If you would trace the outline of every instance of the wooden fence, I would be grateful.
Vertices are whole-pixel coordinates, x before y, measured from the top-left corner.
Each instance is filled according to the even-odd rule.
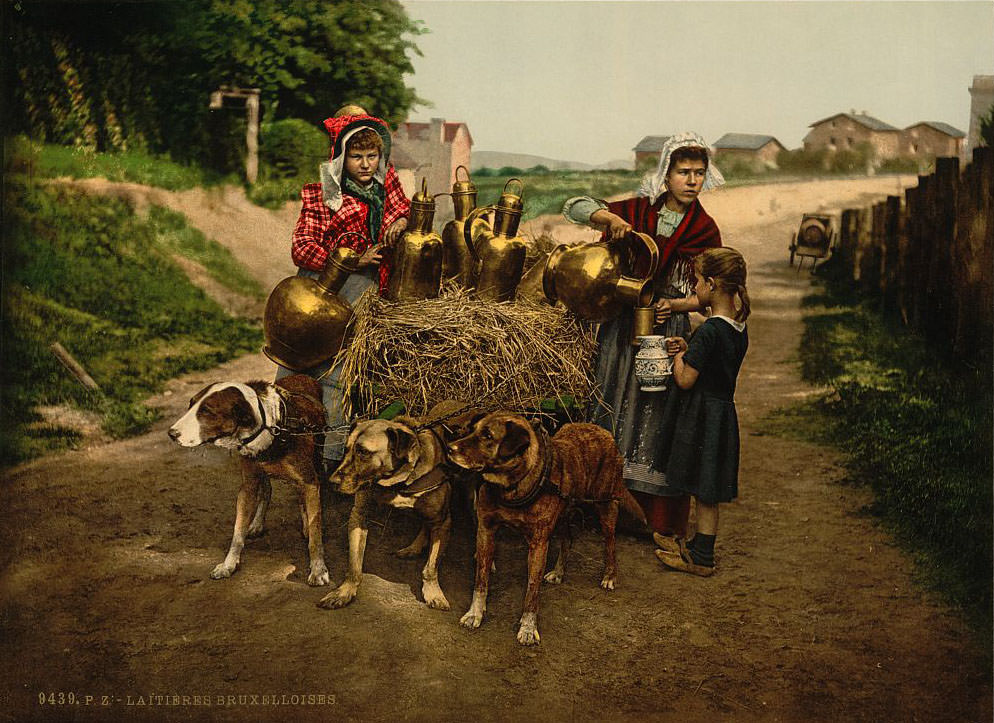
[[[994,148],[982,147],[974,150],[972,160],[961,173],[958,158],[937,158],[934,174],[919,177],[918,187],[907,188],[903,198],[894,195],[870,207],[847,209],[841,213],[837,252],[843,268],[864,295],[878,299],[885,314],[899,316],[903,323],[960,356],[990,361],[994,327]]]

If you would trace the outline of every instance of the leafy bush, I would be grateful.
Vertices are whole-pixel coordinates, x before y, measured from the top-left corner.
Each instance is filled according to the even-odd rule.
[[[327,159],[329,141],[326,133],[309,122],[300,119],[290,118],[266,124],[261,128],[260,155],[260,162],[268,166],[272,179],[281,179],[311,175],[316,177],[318,165]]]
[[[884,173],[918,173],[923,169],[923,165],[927,167],[928,163],[923,163],[917,159],[908,157],[902,157],[883,160],[880,164],[878,170]]]
[[[0,406],[0,464],[6,465],[74,443],[74,434],[39,425],[37,416],[25,411],[42,404],[78,406],[101,414],[105,431],[113,435],[132,434],[146,427],[154,415],[140,403],[166,380],[191,370],[209,368],[236,355],[260,347],[261,332],[255,323],[231,318],[188,279],[170,258],[178,249],[195,243],[179,239],[178,221],[160,213],[152,223],[141,221],[122,200],[76,195],[54,186],[35,187],[12,175],[5,188],[4,236],[5,240],[3,313],[0,334],[4,392]],[[98,395],[87,390],[66,373],[48,347],[58,340],[84,367],[103,389]]]
[[[777,165],[782,172],[799,173],[820,173],[825,171],[827,167],[826,159],[827,151],[823,149],[809,150],[802,149],[790,150],[784,149],[777,154]]]

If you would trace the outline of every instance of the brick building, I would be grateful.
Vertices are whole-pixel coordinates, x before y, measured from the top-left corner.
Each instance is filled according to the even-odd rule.
[[[831,152],[846,150],[855,150],[861,143],[868,143],[874,150],[874,155],[877,160],[899,157],[902,151],[902,130],[864,113],[856,113],[854,109],[849,113],[839,113],[809,125],[811,129],[802,142],[805,151],[825,149]]]
[[[635,168],[642,168],[658,164],[659,159],[663,145],[670,136],[645,136],[633,149],[635,156]]]
[[[466,124],[461,122],[447,122],[440,118],[432,118],[430,123],[418,122],[403,122],[393,134],[393,160],[406,191],[420,188],[420,178],[426,176],[429,193],[436,194],[450,191],[458,165],[470,166],[472,138]],[[410,190],[407,185],[412,179],[414,185]]]
[[[777,155],[786,148],[773,136],[741,133],[726,133],[713,144],[716,163],[731,166],[737,163],[745,164],[755,170],[777,167]]]
[[[945,123],[931,121],[927,122],[923,121],[908,127],[902,132],[903,140],[902,155],[924,159],[950,156],[961,157],[965,133]]]

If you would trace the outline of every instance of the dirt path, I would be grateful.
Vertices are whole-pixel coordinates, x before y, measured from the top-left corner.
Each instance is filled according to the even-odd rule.
[[[391,557],[415,532],[405,514],[380,515],[370,532],[365,577],[358,600],[342,611],[323,611],[313,605],[324,593],[305,584],[306,552],[294,525],[296,506],[288,488],[276,485],[267,535],[248,544],[241,569],[230,581],[212,582],[206,575],[228,547],[238,475],[233,459],[220,450],[181,450],[163,433],[192,391],[213,380],[269,377],[273,367],[259,354],[174,382],[156,402],[166,410],[165,420],[143,437],[36,461],[7,473],[2,488],[2,619],[0,719],[97,720],[550,720],[924,720],[989,721],[992,713],[990,680],[963,624],[911,583],[911,564],[861,510],[866,494],[835,483],[843,475],[833,450],[764,434],[764,414],[813,392],[798,380],[794,360],[801,327],[798,304],[808,282],[786,267],[787,243],[801,212],[898,190],[895,178],[729,189],[703,199],[729,243],[750,260],[751,341],[738,393],[743,443],[740,500],[722,509],[718,575],[706,580],[661,571],[648,543],[626,534],[619,539],[620,586],[613,594],[600,590],[600,540],[590,527],[581,534],[565,583],[542,590],[540,647],[523,649],[513,638],[524,586],[524,545],[515,535],[501,536],[486,622],[473,634],[456,623],[470,602],[473,548],[467,526],[459,524],[440,576],[453,611],[431,611],[415,598],[421,563]],[[334,581],[343,578],[347,503],[327,494],[326,549]],[[89,706],[58,707],[59,693],[93,697]],[[190,200],[191,221],[206,229],[202,202]],[[286,237],[275,234],[261,244],[286,254]],[[52,692],[57,705],[39,704],[39,694]]]

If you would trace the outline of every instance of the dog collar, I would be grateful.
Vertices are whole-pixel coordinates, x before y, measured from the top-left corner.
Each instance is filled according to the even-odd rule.
[[[502,491],[500,498],[500,504],[505,507],[518,508],[525,507],[531,504],[544,492],[550,492],[558,496],[562,496],[558,488],[551,484],[550,477],[552,462],[552,456],[549,443],[549,437],[543,426],[536,430],[539,447],[539,453],[542,463],[539,474],[534,477],[530,488],[521,497],[509,497]]]
[[[239,440],[239,450],[247,450],[250,445],[265,431],[269,428],[266,422],[266,413],[259,394],[256,392],[256,403],[260,419],[259,426],[254,432],[247,437]],[[275,387],[270,386],[271,389],[275,389]],[[282,396],[280,398],[282,402]]]

